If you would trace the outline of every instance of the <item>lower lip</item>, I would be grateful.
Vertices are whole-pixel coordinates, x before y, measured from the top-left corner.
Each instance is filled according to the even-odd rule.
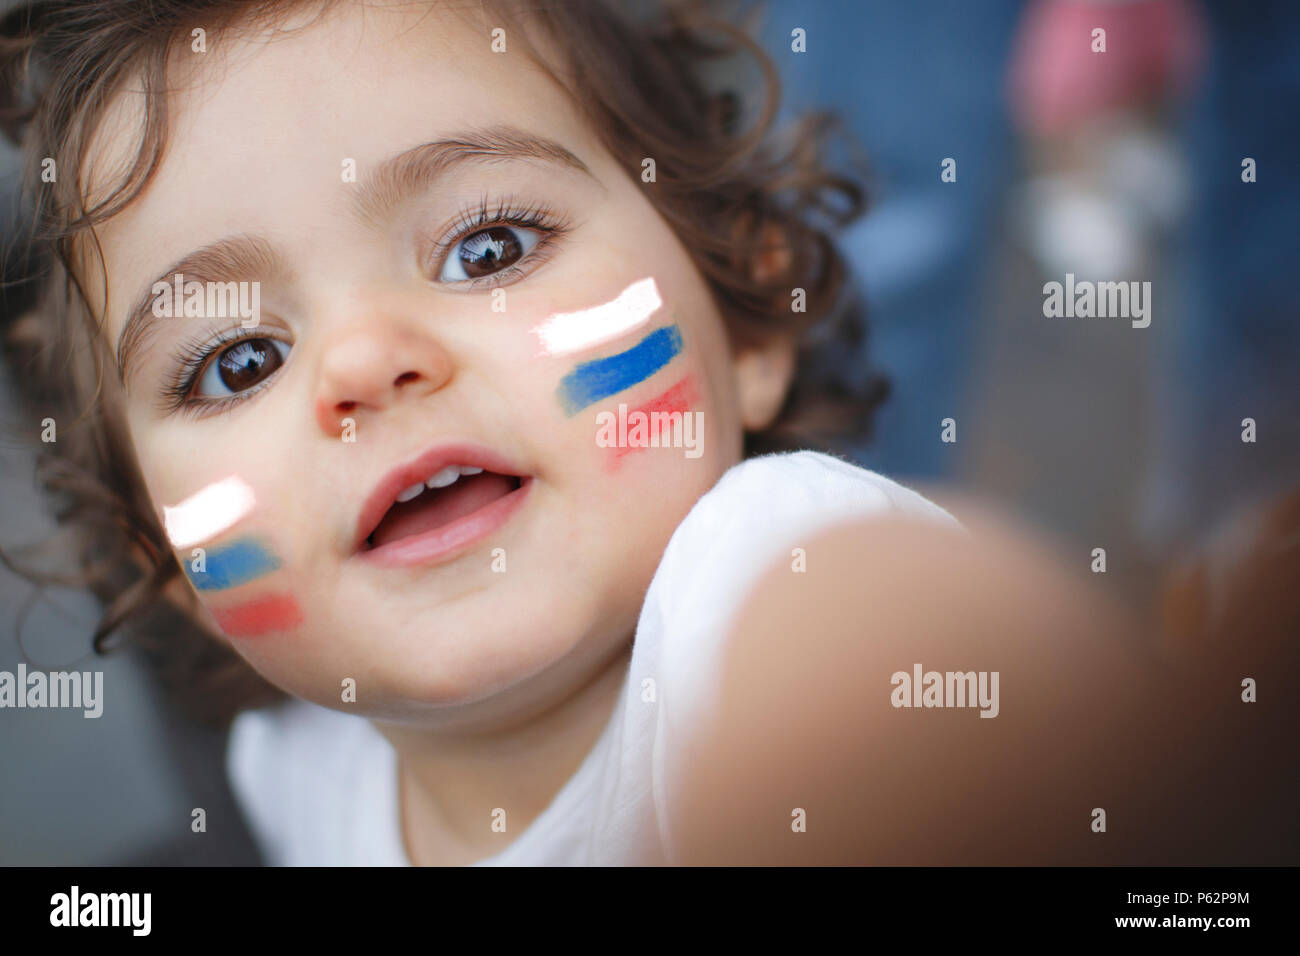
[[[450,523],[423,533],[402,538],[379,547],[359,552],[358,557],[363,561],[379,567],[407,567],[442,561],[458,555],[505,525],[524,502],[532,486],[533,478],[523,478],[519,488],[481,508]]]

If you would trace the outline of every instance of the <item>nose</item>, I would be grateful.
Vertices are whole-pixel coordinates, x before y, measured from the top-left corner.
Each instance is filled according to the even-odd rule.
[[[351,418],[359,424],[362,416],[431,394],[444,386],[452,377],[453,365],[450,355],[427,329],[418,329],[398,321],[369,316],[365,322],[358,322],[336,331],[326,344],[321,362],[315,406],[316,417],[321,430],[331,437],[339,437],[345,425],[344,419]]]

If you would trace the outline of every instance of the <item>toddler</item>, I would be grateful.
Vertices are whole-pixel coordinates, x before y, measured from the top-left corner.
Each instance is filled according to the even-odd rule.
[[[227,708],[231,782],[269,864],[650,864],[683,862],[998,861],[1080,850],[1061,834],[1088,831],[1024,764],[1043,748],[1082,754],[1084,738],[1047,739],[1110,658],[1089,648],[1090,671],[1059,648],[1081,648],[1082,605],[1039,556],[994,533],[977,552],[946,511],[887,479],[805,447],[835,431],[859,432],[884,390],[872,375],[836,365],[859,357],[860,321],[829,231],[860,211],[860,192],[819,165],[817,119],[779,148],[769,137],[775,98],[747,125],[742,103],[702,81],[712,56],[735,46],[772,65],[740,32],[685,5],[631,15],[599,0],[412,3],[62,0],[19,6],[3,23],[4,127],[24,145],[31,234],[27,306],[7,337],[32,407],[58,410],[42,473],[65,522],[79,532],[88,584],[108,602],[95,643],[152,609],[155,654],[183,672],[193,695]],[[952,711],[929,723],[900,706],[891,677],[915,665],[1001,673],[1003,689],[1039,682],[1014,705]],[[955,769],[980,759],[1011,795],[957,810],[934,795],[930,759]],[[987,822],[1011,813],[1044,839],[1008,845]],[[1049,690],[1068,671],[1081,677],[1075,697]],[[1041,625],[1051,619],[1063,642],[1045,649]]]

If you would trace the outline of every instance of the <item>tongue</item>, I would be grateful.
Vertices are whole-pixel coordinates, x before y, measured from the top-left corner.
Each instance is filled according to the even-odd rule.
[[[516,478],[484,472],[473,476],[463,476],[453,485],[443,489],[427,490],[409,502],[393,504],[370,538],[375,548],[395,540],[422,533],[443,526],[469,514],[512,492],[516,487]]]

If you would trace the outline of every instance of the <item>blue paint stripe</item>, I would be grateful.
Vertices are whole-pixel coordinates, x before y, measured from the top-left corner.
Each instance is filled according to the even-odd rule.
[[[193,560],[183,559],[182,563],[188,576],[198,590],[215,590],[233,587],[247,582],[279,568],[282,564],[277,557],[255,540],[243,539],[222,548],[209,551],[205,557],[205,571],[193,571]]]
[[[560,382],[558,395],[567,415],[571,416],[594,403],[623,391],[648,378],[671,361],[682,350],[682,339],[679,327],[675,324],[651,332],[635,346],[619,354],[581,363]]]

